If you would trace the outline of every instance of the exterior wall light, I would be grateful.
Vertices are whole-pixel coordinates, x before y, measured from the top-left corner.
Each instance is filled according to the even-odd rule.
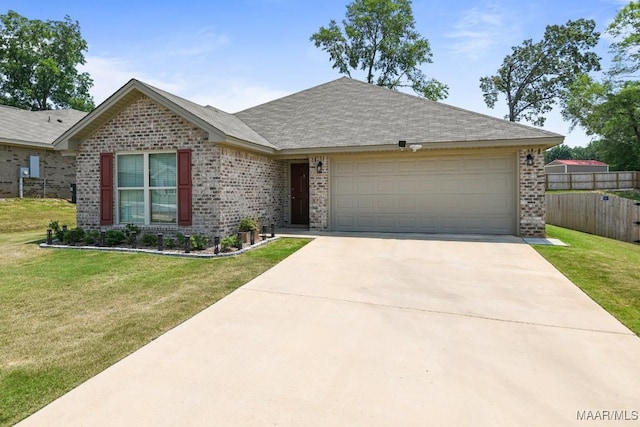
[[[322,173],[323,169],[323,163],[322,161],[318,161],[316,165],[316,169],[317,173]]]
[[[526,164],[529,166],[533,166],[534,164],[534,159],[532,155],[531,154],[527,154],[526,160]]]
[[[406,140],[399,140],[398,143],[398,145],[401,150],[402,151],[406,146]]]

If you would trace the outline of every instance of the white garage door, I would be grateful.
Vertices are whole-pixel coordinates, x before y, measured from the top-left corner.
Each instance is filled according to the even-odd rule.
[[[336,159],[331,163],[332,175],[331,187],[332,197],[332,229],[339,231],[417,232],[428,233],[491,234],[515,234],[516,214],[516,203],[515,154],[480,156],[454,156],[421,158],[415,157],[392,159]]]

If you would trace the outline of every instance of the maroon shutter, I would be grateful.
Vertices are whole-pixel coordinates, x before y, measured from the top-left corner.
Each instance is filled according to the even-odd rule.
[[[100,156],[100,225],[113,225],[113,153],[101,153]]]
[[[177,193],[178,225],[183,225],[188,226],[192,225],[192,211],[191,207],[192,203],[191,166],[191,150],[189,149],[177,150],[177,170],[178,180]]]

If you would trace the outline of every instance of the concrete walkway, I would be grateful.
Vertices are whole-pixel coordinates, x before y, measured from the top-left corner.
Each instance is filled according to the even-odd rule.
[[[320,237],[292,256],[216,304],[85,383],[24,421],[21,426],[504,426],[635,425],[640,409],[640,339],[598,306],[520,239],[403,239],[387,236],[383,238],[359,237]],[[614,411],[620,422],[600,418]]]

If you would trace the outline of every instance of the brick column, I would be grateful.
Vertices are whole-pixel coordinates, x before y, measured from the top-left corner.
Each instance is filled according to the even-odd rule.
[[[545,237],[545,185],[544,162],[544,151],[541,149],[525,149],[519,151],[519,189],[520,199],[519,232],[522,237]],[[533,158],[533,165],[527,165],[527,159],[528,154]]]
[[[310,171],[309,176],[309,230],[324,231],[328,229],[329,212],[328,210],[330,161],[327,156],[313,156],[309,158]],[[322,162],[322,171],[318,173],[317,166],[318,162]]]

